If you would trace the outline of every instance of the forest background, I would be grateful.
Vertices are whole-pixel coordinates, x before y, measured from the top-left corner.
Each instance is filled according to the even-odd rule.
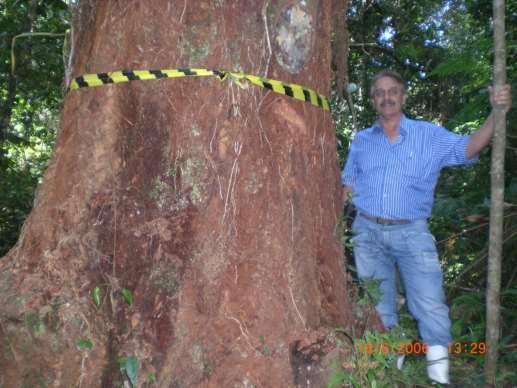
[[[344,163],[349,145],[355,131],[370,125],[375,118],[368,96],[371,78],[379,69],[390,68],[400,72],[409,84],[406,112],[410,117],[433,121],[457,133],[471,134],[489,113],[488,88],[493,73],[492,2],[484,0],[437,0],[415,1],[393,0],[386,1],[352,0],[348,5],[346,25],[349,51],[344,93],[334,87],[332,93],[332,108],[337,136],[340,162]],[[35,192],[51,155],[58,128],[60,109],[66,88],[64,82],[67,59],[67,32],[71,18],[70,7],[76,2],[55,0],[37,1],[1,0],[0,8],[0,258],[16,243],[24,221],[31,209]],[[482,341],[485,333],[485,295],[488,241],[488,219],[490,199],[490,148],[482,153],[480,162],[471,168],[449,169],[443,171],[437,189],[435,206],[430,223],[437,240],[445,276],[447,296],[450,300],[454,340],[468,342]],[[501,382],[517,384],[517,374],[512,366],[517,364],[517,176],[517,111],[515,107],[508,113],[502,283],[502,341],[499,378]],[[517,57],[517,1],[507,1],[507,37],[508,77],[516,102]],[[462,354],[453,359],[453,373],[456,380],[474,386],[482,381],[482,357],[474,354]],[[11,54],[13,36],[26,32],[60,34],[55,36],[33,36],[17,38],[14,50],[15,66],[13,73]],[[416,366],[405,373],[425,373]],[[345,234],[344,249],[350,248]]]

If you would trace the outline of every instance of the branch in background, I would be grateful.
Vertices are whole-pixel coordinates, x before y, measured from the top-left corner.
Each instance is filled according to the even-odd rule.
[[[33,36],[42,37],[56,37],[65,36],[66,33],[57,33],[37,32],[31,32],[27,33],[22,33],[13,37],[11,47],[11,74],[14,75],[16,66],[16,58],[14,52],[15,45],[16,39],[24,37],[35,37]]]
[[[373,55],[367,51],[365,47],[370,47],[383,53],[389,56],[399,66],[416,70],[417,71],[425,71],[426,66],[418,65],[410,63],[407,63],[399,58],[395,54],[395,50],[391,48],[383,46],[377,43],[351,43],[349,47],[360,47],[363,52],[369,56]],[[431,62],[428,60],[427,65]]]
[[[16,97],[17,83],[16,77],[14,73],[14,63],[12,63],[11,70],[8,80],[8,92],[5,103],[0,112],[0,159],[2,159],[4,150],[3,144],[7,139],[14,105]],[[33,22],[36,16],[36,9],[38,5],[38,0],[30,0],[29,3],[27,18],[22,30],[32,31]],[[14,51],[14,42],[16,38],[14,36],[12,43],[11,60],[13,60]]]
[[[463,269],[461,273],[456,276],[453,283],[449,286],[449,290],[457,289],[461,289],[461,285],[458,285],[459,281],[467,274],[471,271],[475,269],[482,264],[484,265],[486,260],[488,257],[488,249],[486,248],[481,251],[480,255],[476,259]],[[512,233],[503,240],[503,244],[507,242],[511,239],[517,236],[517,229],[511,231]],[[510,288],[510,283],[507,283],[507,289]]]
[[[451,284],[449,288],[451,290],[456,289],[460,289],[459,283],[462,278],[470,272],[475,269],[481,264],[484,264],[488,256],[488,252],[487,247],[480,252],[478,257],[461,271],[455,278]],[[437,246],[450,240],[460,236],[484,227],[488,226],[488,223],[483,223],[462,231],[463,232],[456,233],[450,236],[446,239],[441,240],[437,242]],[[503,245],[509,241],[517,235],[517,229],[510,229],[505,237],[504,236]],[[517,213],[511,213],[503,216],[503,218],[508,218],[517,215]],[[509,283],[508,281],[506,288],[510,287],[512,279],[512,276]]]

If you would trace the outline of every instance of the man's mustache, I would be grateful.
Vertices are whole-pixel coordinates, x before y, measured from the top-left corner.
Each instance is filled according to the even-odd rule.
[[[387,100],[381,103],[381,107],[392,106],[396,105],[395,101],[391,100]]]

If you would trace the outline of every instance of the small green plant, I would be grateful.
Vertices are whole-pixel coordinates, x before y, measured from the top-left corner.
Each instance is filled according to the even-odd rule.
[[[381,297],[381,291],[380,286],[381,280],[370,278],[364,278],[359,282],[360,288],[360,297],[358,301],[358,305],[376,305],[380,301]]]
[[[156,374],[153,372],[151,372],[147,374],[146,379],[147,382],[155,382],[156,380]]]
[[[128,378],[130,384],[132,388],[137,386],[138,380],[138,373],[140,366],[139,359],[135,356],[123,356],[118,359],[119,369],[122,375]]]
[[[425,362],[422,358],[418,364],[412,360],[404,366],[403,370],[398,370],[396,366],[397,358],[403,354],[411,354],[415,356],[423,356],[426,350],[424,344],[413,342],[406,337],[402,328],[398,327],[384,333],[366,331],[362,337],[353,339],[354,349],[348,362],[343,365],[343,369],[337,371],[329,377],[328,388],[347,387],[359,388],[368,387],[384,388],[402,386],[412,386],[416,384],[426,387]]]
[[[40,318],[37,312],[29,312],[25,314],[24,319],[26,327],[34,334],[36,335],[41,334],[45,331],[45,327],[46,328],[44,323]]]
[[[401,304],[399,314],[399,324],[386,332],[375,332],[367,330],[356,337],[347,333],[343,329],[338,327],[335,331],[346,335],[353,347],[352,353],[348,361],[344,364],[342,369],[338,369],[329,377],[328,388],[337,387],[351,387],[355,388],[372,387],[383,388],[402,386],[428,386],[425,368],[426,363],[424,355],[427,349],[425,345],[420,342],[411,341],[418,338],[418,332],[414,321],[407,311],[406,306]],[[364,311],[376,305],[381,297],[380,280],[367,278],[357,282],[359,292],[357,303],[358,308],[357,315],[360,318],[364,316]],[[402,370],[397,369],[397,360],[402,354],[406,354],[404,366]]]
[[[100,287],[98,286],[96,286],[92,291],[92,299],[96,307],[98,308],[101,306],[102,300],[102,292]]]
[[[271,351],[269,347],[266,342],[265,338],[262,334],[259,338],[261,345],[261,350],[262,354],[266,356],[270,356],[271,355]]]
[[[92,350],[94,345],[92,340],[90,338],[84,337],[86,338],[82,338],[76,342],[76,344],[77,348],[81,349]]]
[[[116,297],[120,295],[130,308],[134,302],[133,292],[127,288],[120,288],[120,294],[114,292],[110,285],[98,285],[92,289],[91,293],[92,295],[92,301],[97,309],[101,308],[103,297],[102,286],[106,287],[112,291],[109,293],[112,306],[116,306]],[[138,373],[140,366],[140,362],[137,356],[122,356],[118,358],[118,361],[119,370],[123,377],[128,379],[129,384],[132,388],[137,386],[138,382]],[[76,342],[76,346],[80,349],[84,349],[91,350],[93,347],[93,341],[89,338],[85,337],[80,339]],[[154,373],[151,373],[146,376],[146,381],[153,382],[156,377]]]
[[[97,286],[92,289],[91,295],[92,293],[92,300],[94,304],[97,308],[100,308],[102,304],[103,294],[101,286]],[[124,301],[130,306],[132,306],[134,299],[132,291],[127,288],[123,288],[119,291]],[[113,297],[113,293],[111,293],[112,301],[114,305],[115,301]]]
[[[122,288],[121,293],[123,298],[129,306],[131,306],[133,302],[133,296],[132,292],[128,289],[126,288]]]

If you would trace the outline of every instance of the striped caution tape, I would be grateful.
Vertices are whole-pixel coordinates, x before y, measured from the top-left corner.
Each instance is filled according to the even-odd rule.
[[[74,90],[86,87],[92,87],[115,83],[122,83],[137,80],[152,80],[166,78],[173,78],[193,76],[215,76],[222,80],[230,79],[242,87],[241,81],[246,80],[253,84],[273,91],[277,93],[289,96],[298,100],[309,102],[313,105],[329,111],[329,103],[327,98],[318,94],[313,90],[297,84],[286,83],[276,80],[268,79],[252,75],[221,70],[197,68],[186,68],[184,69],[139,70],[129,70],[115,71],[107,73],[86,74],[73,79],[70,84],[69,89]]]

